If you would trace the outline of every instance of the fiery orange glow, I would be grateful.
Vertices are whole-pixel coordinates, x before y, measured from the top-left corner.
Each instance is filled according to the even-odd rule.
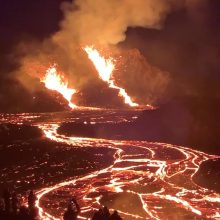
[[[40,190],[37,193],[37,200],[36,205],[38,209],[41,219],[48,219],[58,220],[58,215],[54,216],[47,212],[48,208],[44,206],[51,197],[53,195],[62,191],[69,197],[76,194],[81,206],[80,219],[90,219],[91,214],[95,210],[102,206],[102,193],[109,193],[114,194],[127,193],[132,194],[138,198],[141,203],[141,207],[145,214],[142,213],[138,214],[132,213],[132,209],[127,211],[118,209],[118,212],[126,219],[157,219],[155,220],[165,219],[166,214],[170,212],[170,208],[166,205],[171,203],[173,207],[179,208],[179,214],[180,219],[186,214],[197,219],[203,218],[218,219],[220,215],[220,199],[218,194],[211,190],[206,189],[196,184],[193,180],[194,175],[197,173],[202,163],[208,160],[215,160],[220,156],[209,155],[199,151],[184,147],[160,143],[153,143],[141,141],[123,141],[100,139],[74,137],[62,135],[57,132],[60,124],[42,124],[38,126],[50,140],[67,144],[70,146],[87,147],[107,147],[115,150],[113,163],[107,167],[77,178],[74,178]],[[180,153],[181,157],[174,159],[168,160],[158,157],[158,153],[161,149],[174,150]],[[57,202],[58,206],[54,204],[53,210],[56,210],[61,202]],[[146,192],[142,190],[138,190],[138,186],[142,189],[146,188]],[[152,193],[149,189],[153,190]]]
[[[134,107],[137,106],[138,106],[138,104],[132,101],[131,98],[124,89],[116,85],[115,84],[114,79],[112,75],[112,73],[115,67],[114,63],[112,58],[106,59],[100,55],[100,54],[97,50],[92,47],[86,46],[84,49],[87,54],[89,58],[93,63],[95,67],[98,72],[100,78],[104,81],[108,83],[109,87],[115,89],[119,90],[119,95],[124,98],[124,102],[130,106]]]
[[[44,82],[46,88],[59,92],[68,102],[69,103],[69,107],[73,109],[77,107],[71,100],[72,96],[72,95],[76,93],[76,90],[71,88],[68,88],[68,84],[64,79],[63,75],[57,73],[57,70],[55,66],[52,66],[47,70],[45,75],[43,79],[41,79],[41,82]]]

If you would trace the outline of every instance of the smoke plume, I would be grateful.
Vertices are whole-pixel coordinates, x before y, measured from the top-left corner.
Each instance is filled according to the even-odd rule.
[[[69,46],[76,42],[83,45],[87,44],[104,45],[114,45],[125,40],[126,36],[125,33],[128,27],[160,28],[161,28],[167,14],[172,10],[178,9],[182,7],[193,7],[200,1],[196,0],[139,0],[136,1],[132,0],[110,0],[106,1],[100,0],[77,0],[70,4],[63,5],[63,9],[65,14],[65,18],[61,25],[61,30],[52,39],[64,47],[64,43]]]
[[[32,90],[36,87],[30,81],[25,80],[24,72],[32,76],[42,76],[50,64],[57,63],[62,72],[68,77],[70,85],[79,91],[84,88],[89,84],[88,88],[92,88],[91,83],[97,84],[98,77],[93,67],[82,50],[82,47],[89,45],[94,45],[94,47],[107,49],[116,47],[119,42],[123,42],[126,38],[126,30],[130,27],[157,28],[156,29],[162,28],[164,20],[169,12],[184,7],[194,7],[198,2],[198,0],[166,0],[110,0],[106,1],[100,0],[76,0],[71,3],[66,3],[62,4],[62,9],[64,13],[64,18],[60,25],[60,30],[42,43],[32,44],[28,46],[24,44],[18,49],[24,51],[25,55],[21,62],[22,64],[18,75],[20,80],[28,87]],[[156,68],[151,68],[149,63],[143,65],[136,76],[135,68],[131,71],[120,75],[120,80],[127,90],[132,92],[135,96],[136,100],[157,100],[164,92],[167,87],[170,80],[168,74]],[[142,68],[147,65],[147,69]],[[125,83],[127,79],[130,83]],[[134,58],[141,56],[132,56]],[[140,63],[138,59],[136,63]],[[137,87],[137,81],[139,84]],[[146,97],[143,97],[145,93]]]

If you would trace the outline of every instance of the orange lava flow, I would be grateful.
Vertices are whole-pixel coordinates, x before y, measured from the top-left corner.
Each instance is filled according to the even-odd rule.
[[[97,50],[92,47],[86,46],[84,49],[88,56],[90,60],[91,60],[95,67],[98,72],[100,78],[104,81],[108,83],[109,87],[115,89],[119,90],[119,96],[123,97],[125,104],[127,104],[132,107],[135,107],[140,106],[137,103],[133,102],[131,98],[124,89],[116,85],[115,84],[114,79],[112,75],[112,73],[115,67],[114,63],[112,62],[112,58],[106,59],[99,54],[98,50]]]
[[[51,90],[57,91],[58,92],[68,101],[69,107],[73,109],[77,107],[71,100],[72,99],[72,95],[76,93],[76,90],[68,87],[68,82],[65,81],[63,76],[62,75],[57,73],[57,70],[55,66],[51,66],[53,67],[48,68],[44,77],[44,78],[40,80],[45,84],[45,87]]]
[[[102,205],[102,200],[106,193],[117,196],[125,194],[137,198],[133,202],[136,209],[140,203],[140,208],[136,212],[130,208],[124,211],[123,206],[117,208],[123,219],[171,219],[168,215],[177,215],[177,219],[188,215],[191,220],[195,215],[197,220],[206,218],[217,219],[220,215],[220,195],[211,190],[203,188],[196,184],[193,180],[194,175],[198,172],[201,164],[205,161],[220,158],[219,156],[211,155],[195,150],[189,148],[167,144],[142,141],[121,141],[100,139],[69,137],[57,133],[60,124],[41,124],[37,126],[44,132],[46,137],[53,141],[63,143],[73,147],[105,147],[115,150],[113,163],[109,166],[105,168],[71,180],[65,181],[50,187],[44,188],[37,192],[37,205],[41,219],[60,219],[61,213],[58,211],[59,205],[63,202],[62,197],[50,210],[42,205],[50,201],[51,195],[60,195],[61,192],[68,197],[75,195],[80,204],[81,208],[80,219],[90,219],[91,213]],[[176,154],[180,155],[173,158],[167,158],[165,154],[166,150],[169,155]],[[122,201],[128,205],[132,205],[132,200],[126,199]],[[55,197],[59,200],[59,196]]]

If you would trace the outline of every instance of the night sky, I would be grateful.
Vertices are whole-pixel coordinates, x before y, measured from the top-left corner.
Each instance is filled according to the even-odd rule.
[[[220,58],[220,0],[209,0],[206,4],[190,12],[184,9],[173,12],[168,15],[163,28],[161,30],[138,28],[129,28],[127,31],[127,39],[119,45],[126,48],[138,48],[146,58],[150,64],[154,65],[161,69],[170,73],[172,80],[167,92],[170,98],[183,97],[191,97],[220,99],[220,66],[219,62]],[[50,36],[59,29],[59,23],[63,17],[60,7],[62,0],[40,0],[36,1],[24,0],[0,0],[0,67],[0,111],[30,111],[37,110],[37,106],[42,102],[42,94],[35,94],[39,99],[33,101],[33,95],[24,89],[21,84],[13,78],[13,73],[19,66],[19,58],[23,55],[14,51],[17,44],[23,42],[23,43],[35,40],[42,41]],[[61,109],[51,100],[51,104],[48,104],[43,110],[54,108],[55,109]],[[21,95],[26,98],[21,100]]]

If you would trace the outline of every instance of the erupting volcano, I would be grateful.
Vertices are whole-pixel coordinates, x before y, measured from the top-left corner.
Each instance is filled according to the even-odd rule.
[[[115,68],[114,59],[110,57],[108,59],[100,55],[100,54],[97,50],[92,47],[87,46],[83,49],[87,54],[89,59],[93,64],[98,73],[100,79],[101,79],[108,84],[110,88],[118,90],[118,92],[119,96],[123,98],[124,103],[131,107],[135,107],[140,106],[136,103],[135,103],[127,93],[125,89],[120,87],[115,84],[115,80],[113,74],[113,72]],[[79,106],[75,105],[72,101],[72,97],[76,92],[76,90],[72,88],[69,88],[67,79],[63,74],[59,73],[58,72],[56,67],[55,65],[49,68],[48,68],[45,75],[41,80],[45,85],[46,88],[52,90],[56,91],[62,95],[68,102],[70,108],[73,109]],[[151,107],[148,105],[146,105],[146,107]]]
[[[72,95],[76,93],[76,90],[68,87],[68,83],[64,78],[64,76],[58,73],[57,74],[57,70],[55,66],[51,66],[53,67],[48,68],[44,77],[44,78],[40,80],[45,84],[45,87],[51,90],[57,91],[58,92],[68,101],[69,107],[73,109],[77,107],[71,100],[72,99]]]
[[[0,4],[0,30],[5,33],[1,33],[0,86],[0,220],[10,219],[49,220],[71,219],[100,220],[144,220],[220,220],[220,156],[219,152],[220,144],[219,134],[220,128],[220,91],[219,87],[220,71],[219,57],[220,45],[219,40],[220,0],[75,0],[13,1],[3,0]]]
[[[86,46],[84,49],[88,55],[89,59],[91,60],[95,67],[98,72],[100,78],[104,81],[108,83],[109,87],[115,89],[119,90],[119,96],[123,97],[125,104],[127,104],[132,107],[138,106],[138,104],[132,101],[131,97],[130,97],[124,89],[116,85],[115,86],[114,78],[112,74],[114,70],[115,66],[113,62],[113,58],[106,59],[102,56],[100,54],[97,50],[92,47]]]

